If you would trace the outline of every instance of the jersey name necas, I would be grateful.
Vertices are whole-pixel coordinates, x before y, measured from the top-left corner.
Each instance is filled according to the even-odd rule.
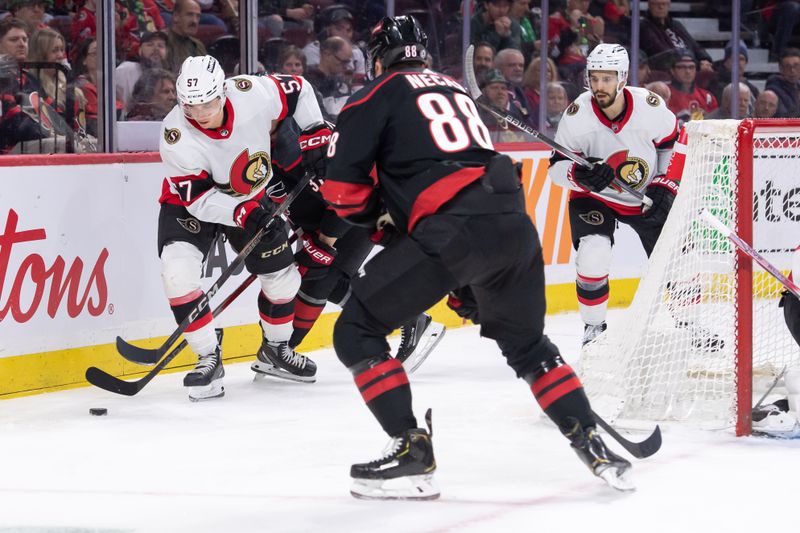
[[[164,119],[160,147],[161,157],[168,170],[160,201],[182,205],[193,215],[203,221],[234,225],[233,214],[236,205],[262,191],[272,176],[270,144],[270,131],[273,121],[293,116],[302,129],[323,121],[310,85],[302,77],[294,76],[271,75],[267,76],[239,76],[225,81],[225,120],[221,127],[211,130],[202,128],[194,121],[186,117],[178,105]]]
[[[664,174],[669,154],[677,136],[677,119],[659,96],[643,88],[625,87],[619,97],[624,98],[626,103],[624,114],[614,121],[609,120],[592,98],[591,91],[584,92],[567,108],[559,124],[555,140],[567,148],[586,157],[595,157],[605,161],[615,170],[616,177],[638,191],[644,191],[655,176]],[[551,166],[550,175],[554,182],[575,191],[586,191],[573,178],[574,163],[569,160],[559,160]],[[631,195],[612,186],[601,192],[610,206],[620,208],[634,206],[638,209],[642,203]]]

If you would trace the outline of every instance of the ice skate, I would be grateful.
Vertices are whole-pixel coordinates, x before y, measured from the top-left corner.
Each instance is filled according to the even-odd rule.
[[[257,354],[257,360],[251,364],[251,369],[259,375],[267,375],[292,381],[312,383],[316,381],[316,364],[305,356],[296,352],[289,346],[288,341],[278,342],[271,342],[264,339],[262,345]]]
[[[194,402],[222,397],[225,393],[224,385],[222,379],[225,375],[221,357],[221,349],[218,345],[216,349],[213,353],[205,355],[199,357],[195,368],[184,377],[183,383],[189,390],[189,399]]]
[[[800,423],[794,413],[789,410],[788,400],[784,399],[767,405],[764,405],[752,411],[752,428],[754,433],[762,434],[782,438],[795,438],[800,437]]]
[[[576,420],[575,425],[564,435],[570,439],[572,447],[581,460],[585,463],[594,474],[604,480],[608,485],[617,490],[624,491],[634,491],[635,487],[626,475],[632,466],[630,462],[609,450],[594,427],[582,428]]]
[[[587,344],[591,342],[595,339],[601,334],[606,331],[607,325],[605,321],[599,324],[593,325],[585,324],[583,337],[582,342],[582,346],[586,346]]]
[[[355,497],[361,499],[400,499],[429,500],[439,498],[440,492],[433,478],[436,467],[430,434],[424,429],[417,428],[406,431],[399,436],[391,439],[384,451],[384,455],[379,459],[367,463],[351,465],[352,484],[350,493]]]
[[[422,313],[413,320],[401,327],[401,340],[396,357],[402,363],[408,373],[412,373],[420,367],[443,337],[446,330],[444,325],[432,321],[432,317],[426,313]]]

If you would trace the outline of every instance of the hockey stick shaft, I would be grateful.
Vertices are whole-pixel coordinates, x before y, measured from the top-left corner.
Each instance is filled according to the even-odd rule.
[[[601,417],[596,412],[592,411],[593,416],[598,424],[627,451],[635,457],[640,459],[648,457],[654,454],[660,449],[662,442],[660,427],[656,426],[654,430],[648,438],[638,443],[626,439]]]
[[[770,385],[766,391],[758,401],[753,408],[754,411],[760,408],[767,397],[774,389],[777,385],[780,380],[784,375],[788,369],[788,365],[785,365],[779,374],[775,377]]]
[[[184,340],[169,353],[169,354],[143,377],[138,380],[129,382],[120,379],[96,367],[88,367],[85,376],[88,382],[107,391],[123,395],[132,396],[136,394],[159,373],[189,344]],[[257,274],[250,274],[243,283],[219,304],[213,311],[213,315],[219,315],[243,292],[249,287],[256,278]]]
[[[474,71],[473,62],[474,46],[470,44],[465,57],[464,72],[468,90],[476,104],[499,119],[512,125],[550,147],[561,155],[586,168],[593,168],[594,164],[541,133],[518,119],[478,100],[481,94]],[[641,202],[648,208],[652,206],[652,200],[642,193],[634,189],[621,180],[615,177],[612,183],[631,195]],[[603,197],[603,195],[592,193],[597,196]]]
[[[703,220],[730,240],[734,245],[760,265],[763,269],[769,273],[789,291],[800,299],[800,288],[790,280],[777,268],[768,261],[759,253],[709,211],[710,210],[704,208],[700,214]]]
[[[187,328],[210,304],[210,300],[258,244],[269,229],[285,212],[314,176],[307,172],[281,204],[265,227],[259,229],[253,237],[242,249],[214,283],[206,292],[194,308],[181,323],[178,327],[158,349],[152,350],[144,350],[128,343],[122,337],[117,337],[117,349],[123,357],[136,361],[159,360],[184,332]]]

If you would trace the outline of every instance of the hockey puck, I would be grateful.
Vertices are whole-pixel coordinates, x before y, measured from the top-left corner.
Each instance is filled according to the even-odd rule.
[[[107,415],[108,411],[106,408],[89,408],[89,413],[94,416],[103,416]]]

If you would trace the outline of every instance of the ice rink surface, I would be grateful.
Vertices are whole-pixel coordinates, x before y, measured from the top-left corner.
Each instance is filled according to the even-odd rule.
[[[493,343],[479,337],[476,326],[450,330],[426,363],[411,377],[415,410],[421,424],[426,407],[433,407],[434,441],[442,499],[431,502],[373,502],[356,500],[349,495],[349,464],[379,458],[387,439],[366,409],[348,372],[328,349],[310,354],[319,366],[317,384],[299,384],[266,379],[254,383],[248,364],[227,365],[225,399],[190,404],[177,373],[158,377],[137,396],[126,398],[91,387],[0,402],[0,532],[46,533],[155,532],[518,532],[749,532],[793,529],[800,499],[800,441],[734,437],[731,432],[713,432],[672,427],[665,429],[663,450],[647,460],[634,460],[633,479],[639,490],[629,494],[618,493],[590,474],[552,424],[542,416],[527,386],[512,374]],[[568,360],[575,361],[582,328],[577,314],[548,316],[547,331]],[[108,417],[89,416],[91,407],[107,407]],[[622,451],[608,436],[605,442]]]

